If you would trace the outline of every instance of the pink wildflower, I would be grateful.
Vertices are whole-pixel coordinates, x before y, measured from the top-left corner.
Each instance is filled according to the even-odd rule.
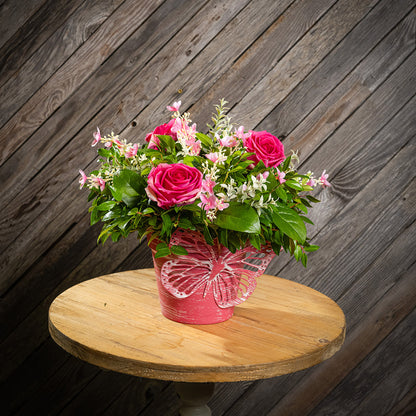
[[[311,177],[306,184],[308,186],[314,187],[316,186],[316,182],[314,178],[312,177]]]
[[[217,183],[210,178],[206,178],[208,179],[202,180],[202,190],[210,194],[213,194],[213,190],[216,184]]]
[[[137,155],[138,149],[138,144],[136,143],[132,146],[134,147],[128,147],[125,153],[125,157],[130,158],[131,158]]]
[[[213,195],[208,196],[204,194],[202,194],[200,195],[201,203],[198,204],[199,207],[203,208],[207,211],[213,209],[215,209],[217,205],[217,198]]]
[[[217,152],[213,153],[209,153],[205,155],[207,159],[211,160],[214,163],[218,162],[219,158],[219,153]]]
[[[219,142],[221,146],[228,147],[232,147],[237,145],[237,141],[235,137],[231,136],[227,136],[222,139],[219,139]]]
[[[95,187],[100,188],[101,191],[104,191],[105,187],[105,182],[102,178],[96,177],[92,177],[94,178],[91,178],[92,185]]]
[[[260,173],[258,174],[256,178],[259,182],[261,179],[261,178],[266,179],[268,178],[270,172],[268,171],[264,171],[266,172]]]
[[[247,138],[252,134],[250,133],[244,133],[244,126],[240,126],[237,130],[236,128],[236,137],[240,139],[244,139]]]
[[[327,186],[331,186],[331,185],[328,180],[327,181],[329,175],[325,173],[327,171],[325,170],[324,170],[319,180],[320,185],[321,185],[325,188]]]
[[[97,126],[97,131],[93,133],[93,135],[94,139],[91,145],[91,146],[95,146],[96,144],[100,142],[101,138],[101,136],[99,128]]]
[[[219,200],[217,198],[216,205],[217,209],[221,211],[229,207],[229,203],[224,202],[224,200],[223,199]]]
[[[118,139],[114,139],[114,143],[116,144],[118,148],[122,148],[124,146]]]
[[[177,101],[179,102],[174,102],[172,106],[167,106],[167,109],[172,112],[178,112],[181,105],[181,101]]]
[[[106,142],[105,145],[105,147],[110,148],[111,148],[113,144],[110,140],[110,142]]]
[[[276,168],[277,172],[277,179],[278,179],[280,184],[284,184],[282,183],[286,182],[285,176],[285,172],[281,172],[278,168]]]
[[[79,170],[79,172],[81,176],[80,180],[79,178],[80,188],[82,188],[83,187],[87,180],[87,177],[85,173],[83,172],[85,171]]]
[[[177,133],[182,130],[185,130],[186,132],[186,128],[189,128],[185,122],[180,118],[175,118],[173,121],[171,128],[172,133]]]
[[[185,141],[185,143],[190,149],[190,153],[193,155],[199,155],[201,148],[201,142],[198,140],[196,140],[191,129],[189,130],[190,134]]]

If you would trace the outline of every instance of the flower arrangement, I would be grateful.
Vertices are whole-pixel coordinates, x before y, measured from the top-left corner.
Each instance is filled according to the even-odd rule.
[[[140,239],[148,235],[149,243],[156,237],[158,242],[155,258],[171,255],[187,255],[186,248],[171,243],[171,236],[178,229],[199,231],[208,244],[213,245],[216,240],[233,253],[249,244],[258,249],[267,245],[277,254],[284,250],[292,255],[306,267],[307,253],[317,250],[318,246],[309,243],[305,224],[313,222],[306,216],[311,205],[319,201],[309,193],[317,185],[330,186],[325,170],[319,179],[315,179],[312,173],[300,174],[293,167],[298,160],[296,153],[286,157],[283,144],[278,138],[265,131],[245,131],[243,126],[235,128],[227,115],[226,100],[221,100],[214,113],[208,134],[197,132],[195,124],[191,124],[189,113],[180,114],[180,101],[166,108],[173,114],[170,121],[157,127],[146,136],[144,145],[128,143],[112,133],[103,137],[97,127],[92,145],[105,144],[98,150],[100,167],[88,176],[81,170],[80,186],[90,188],[91,214],[91,225],[100,221],[104,224],[98,240],[104,242],[110,237],[116,241],[132,232],[137,232]]]

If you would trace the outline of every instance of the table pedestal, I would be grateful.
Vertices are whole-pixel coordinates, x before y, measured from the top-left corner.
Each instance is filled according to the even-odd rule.
[[[214,383],[200,383],[178,382],[174,382],[175,388],[182,402],[182,405],[180,409],[180,416],[211,416],[211,411],[207,405],[208,402],[211,398],[213,396],[215,385]]]

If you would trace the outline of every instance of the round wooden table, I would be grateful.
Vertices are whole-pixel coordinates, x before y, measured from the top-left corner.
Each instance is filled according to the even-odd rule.
[[[341,348],[345,334],[345,318],[343,312],[335,302],[319,292],[300,284],[273,276],[263,275],[257,279],[257,288],[247,301],[235,308],[234,316],[228,321],[212,325],[188,325],[171,321],[161,315],[154,269],[146,269],[106,275],[83,282],[65,291],[54,300],[49,309],[49,330],[56,343],[76,357],[103,368],[138,376],[179,382],[177,389],[185,403],[181,414],[210,414],[205,405],[213,391],[213,383],[260,379],[286,374],[313,366],[330,357]]]

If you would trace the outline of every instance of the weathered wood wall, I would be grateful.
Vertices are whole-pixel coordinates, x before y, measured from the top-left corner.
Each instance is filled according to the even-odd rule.
[[[140,379],[101,370],[74,358],[56,346],[47,333],[47,310],[54,297],[76,282],[115,271],[152,266],[146,245],[139,246],[134,236],[118,244],[95,245],[99,227],[90,228],[85,191],[78,190],[78,168],[91,171],[96,162],[96,150],[89,147],[96,125],[104,132],[120,132],[129,140],[143,142],[145,134],[168,118],[165,106],[180,98],[200,127],[205,125],[214,105],[222,96],[228,100],[234,120],[248,128],[265,129],[284,138],[285,149],[298,149],[304,171],[327,169],[333,186],[319,194],[324,203],[314,209],[314,240],[322,249],[310,257],[308,270],[281,255],[267,271],[312,286],[338,301],[346,313],[348,328],[345,346],[334,358],[314,368],[283,377],[253,382],[220,384],[210,404],[215,415],[408,415],[416,413],[416,379],[415,182],[415,111],[416,105],[415,0],[4,0],[0,2],[0,176],[1,191],[0,256],[2,414],[41,415],[175,415],[179,404],[169,382]]]

